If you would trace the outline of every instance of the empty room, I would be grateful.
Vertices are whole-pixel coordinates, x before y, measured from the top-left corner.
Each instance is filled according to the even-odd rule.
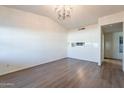
[[[0,88],[124,88],[124,62],[123,58],[124,50],[123,42],[124,24],[124,5],[0,5]]]

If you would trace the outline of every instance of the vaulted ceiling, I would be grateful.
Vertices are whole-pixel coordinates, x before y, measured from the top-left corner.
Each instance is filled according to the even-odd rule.
[[[65,27],[65,28],[70,29],[72,29],[82,27],[89,25],[94,24],[98,22],[98,18],[104,16],[112,14],[117,12],[124,11],[124,5],[73,5],[72,7],[72,11],[71,18],[68,19],[64,21],[61,21],[57,20],[57,18],[54,8],[56,7],[53,5],[7,5],[9,6],[5,6],[7,7],[19,9],[25,11],[31,12],[39,15],[46,16],[54,20]]]

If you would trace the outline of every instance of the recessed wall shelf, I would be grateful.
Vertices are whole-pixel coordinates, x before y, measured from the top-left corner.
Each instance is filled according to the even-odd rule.
[[[85,42],[75,42],[71,43],[72,48],[73,47],[80,46],[84,46],[85,44]]]

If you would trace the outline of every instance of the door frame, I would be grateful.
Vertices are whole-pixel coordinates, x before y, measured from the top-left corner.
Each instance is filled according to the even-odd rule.
[[[99,66],[101,66],[103,61],[102,59],[103,57],[102,44],[102,26],[104,25],[99,25],[100,35],[100,59],[98,63]],[[121,21],[123,25],[123,50],[122,63],[122,69],[124,73],[124,22],[122,21]],[[114,23],[113,22],[113,24],[114,24]]]

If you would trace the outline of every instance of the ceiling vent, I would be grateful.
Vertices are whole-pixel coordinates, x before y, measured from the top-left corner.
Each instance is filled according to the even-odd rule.
[[[87,28],[83,27],[78,29],[80,31],[81,30],[85,30]]]

